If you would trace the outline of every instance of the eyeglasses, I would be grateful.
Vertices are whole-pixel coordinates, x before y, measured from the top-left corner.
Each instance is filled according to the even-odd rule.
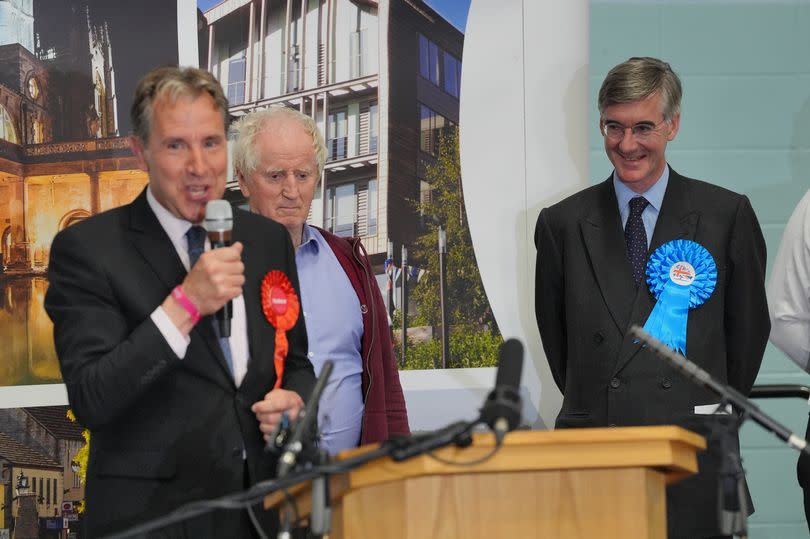
[[[657,132],[659,127],[667,121],[663,119],[660,123],[654,124],[647,122],[643,122],[627,127],[617,122],[609,121],[603,123],[601,131],[604,136],[613,141],[620,141],[624,138],[626,130],[630,129],[634,138],[638,141],[647,141],[653,134]]]

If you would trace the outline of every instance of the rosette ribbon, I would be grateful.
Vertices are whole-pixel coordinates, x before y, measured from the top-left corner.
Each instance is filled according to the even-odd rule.
[[[272,270],[266,274],[261,283],[261,299],[262,309],[266,319],[276,330],[275,336],[274,365],[276,375],[275,390],[281,386],[289,345],[286,336],[286,332],[294,327],[299,315],[300,309],[299,299],[290,281],[282,271]]]
[[[713,258],[707,249],[695,242],[688,240],[673,240],[662,245],[654,251],[649,260],[646,269],[647,283],[651,292],[657,301],[645,324],[643,329],[677,352],[685,355],[688,311],[701,305],[711,296],[717,282],[717,267]]]

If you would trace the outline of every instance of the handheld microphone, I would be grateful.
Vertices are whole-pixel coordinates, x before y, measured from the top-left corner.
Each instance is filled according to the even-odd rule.
[[[277,464],[277,478],[282,478],[295,466],[298,456],[302,450],[304,438],[312,427],[317,416],[317,409],[319,401],[333,369],[333,360],[325,360],[320,375],[316,381],[313,389],[304,409],[300,412],[289,440]]]
[[[655,353],[666,360],[674,367],[696,383],[712,391],[734,406],[742,410],[758,424],[784,441],[790,446],[802,452],[810,454],[807,441],[803,438],[793,433],[784,426],[763,412],[747,398],[732,387],[726,385],[712,378],[710,374],[691,361],[673,351],[637,325],[633,325],[629,330],[630,334],[646,345]]]
[[[232,242],[231,234],[233,226],[232,208],[229,202],[222,200],[212,200],[207,203],[206,207],[204,224],[212,249],[230,246]],[[232,307],[232,302],[228,301],[215,315],[218,325],[220,339],[230,337],[231,331]]]
[[[481,410],[481,420],[485,423],[494,431],[497,445],[501,443],[506,433],[517,427],[521,418],[522,399],[519,392],[524,352],[522,344],[517,339],[508,339],[502,345],[499,352],[499,360],[494,389],[488,396]]]

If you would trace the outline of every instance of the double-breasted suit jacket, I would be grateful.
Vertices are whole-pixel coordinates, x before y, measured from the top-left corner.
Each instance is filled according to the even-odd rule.
[[[564,396],[556,427],[593,427],[665,424],[678,424],[707,437],[715,423],[727,423],[729,418],[696,414],[696,407],[719,403],[719,397],[689,380],[635,341],[627,332],[632,323],[643,326],[656,302],[645,283],[636,288],[627,254],[612,177],[541,211],[536,226],[536,314],[544,348],[555,381]],[[701,181],[682,177],[672,169],[650,245],[649,253],[670,240],[685,239],[699,243],[711,253],[718,268],[716,288],[706,302],[688,312],[686,356],[717,379],[747,394],[755,381],[770,330],[764,285],[766,250],[763,235],[747,197]],[[700,475],[668,488],[670,536],[692,538],[717,534],[717,474],[720,463],[719,447],[711,442],[708,451],[699,456]]]
[[[281,269],[299,290],[293,251],[287,231],[277,223],[240,210],[234,210],[233,240],[244,243],[245,283],[243,289],[250,356],[247,373],[237,388],[217,341],[210,316],[202,318],[192,330],[186,355],[179,360],[149,316],[187,273],[172,244],[148,204],[144,191],[130,204],[94,216],[60,232],[52,243],[46,309],[53,321],[56,347],[71,406],[81,424],[92,431],[86,490],[88,536],[94,537],[127,527],[165,513],[189,501],[221,496],[273,475],[275,463],[265,454],[262,436],[251,406],[273,388],[276,377],[273,362],[275,331],[262,316],[259,284],[268,270]],[[289,349],[282,386],[307,398],[315,381],[312,368],[306,357],[306,333],[301,317],[287,334]],[[244,531],[244,515],[237,511],[222,511],[191,520],[166,532],[170,536],[207,537],[235,537]]]

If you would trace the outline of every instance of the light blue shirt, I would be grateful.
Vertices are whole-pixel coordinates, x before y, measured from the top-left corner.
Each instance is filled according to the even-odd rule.
[[[334,369],[321,397],[318,415],[318,425],[321,436],[320,444],[331,454],[359,445],[364,409],[362,390],[362,359],[360,354],[363,326],[360,302],[348,277],[329,246],[318,230],[305,224],[302,236],[302,242],[296,252],[296,261],[301,291],[301,299],[309,347],[309,359],[313,365],[316,376],[320,374],[325,361],[330,358],[334,363]]]
[[[642,196],[647,199],[649,203],[642,212],[642,218],[647,238],[647,246],[649,247],[667,187],[669,175],[669,168],[667,164],[660,178],[644,193],[637,193],[621,182],[615,170],[613,176],[613,183],[616,194],[623,229],[626,225],[630,211],[629,203],[632,198]]]

